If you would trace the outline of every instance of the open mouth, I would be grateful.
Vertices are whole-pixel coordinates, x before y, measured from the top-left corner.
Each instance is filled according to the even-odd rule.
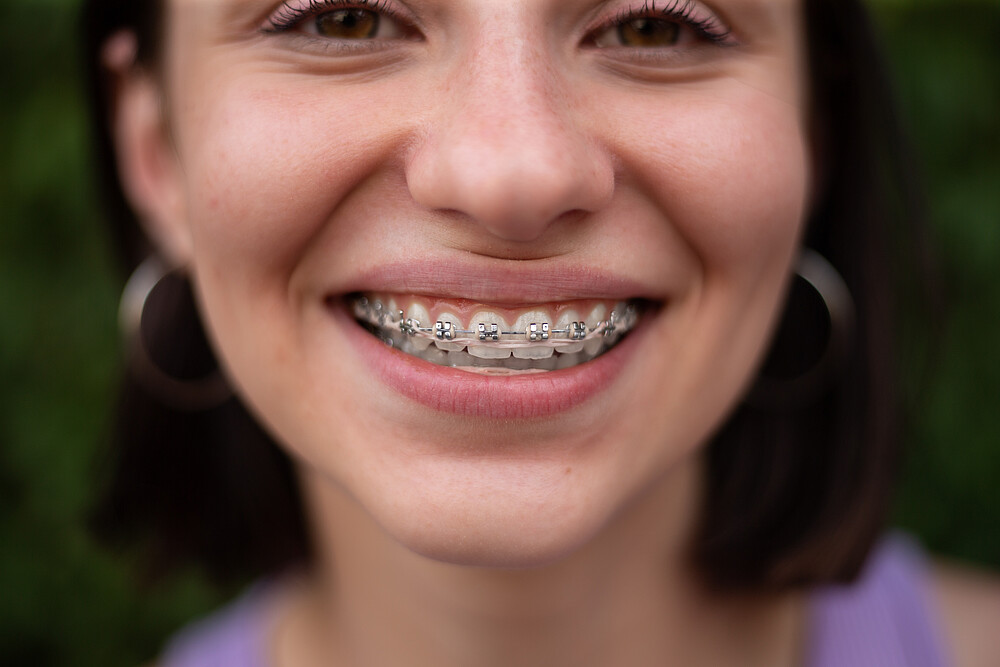
[[[363,327],[386,344],[404,353],[434,364],[486,375],[511,375],[541,373],[569,368],[585,363],[609,351],[635,328],[649,304],[642,300],[614,301],[594,299],[531,305],[516,308],[493,306],[464,300],[377,293],[365,293],[348,296],[349,307],[355,318]]]

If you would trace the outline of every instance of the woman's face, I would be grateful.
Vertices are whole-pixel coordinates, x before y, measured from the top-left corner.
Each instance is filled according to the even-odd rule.
[[[381,0],[377,2],[326,0],[171,0],[160,108],[142,84],[121,97],[134,110],[119,115],[126,157],[132,161],[131,190],[158,238],[192,273],[208,327],[235,387],[270,430],[313,476],[364,509],[389,535],[417,552],[452,562],[528,566],[561,557],[588,542],[635,501],[695,465],[697,451],[744,392],[766,343],[796,251],[811,184],[800,6],[796,0]],[[409,351],[390,348],[356,322],[359,294],[391,314],[381,332]],[[602,335],[613,309],[620,329],[629,305],[639,316],[619,343]],[[555,330],[547,344],[528,344],[530,322]],[[438,320],[470,333],[436,342],[433,329]],[[478,345],[478,325],[498,322],[501,337]],[[428,330],[411,335],[399,330],[398,310]],[[572,336],[573,322],[583,322],[588,336],[582,354]],[[492,365],[492,371],[457,369],[428,362]]]

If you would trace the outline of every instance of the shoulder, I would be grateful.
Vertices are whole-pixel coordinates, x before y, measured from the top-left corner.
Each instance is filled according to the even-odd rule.
[[[806,663],[814,667],[829,667],[847,665],[905,665],[912,667],[979,667],[976,663],[966,665],[951,658],[954,653],[948,640],[948,627],[934,589],[934,570],[917,542],[903,534],[893,533],[883,538],[870,555],[858,578],[851,583],[820,588],[813,595],[811,639],[808,645],[812,658]]]
[[[932,572],[932,587],[939,609],[945,632],[956,667],[1000,667],[1000,576],[951,563],[935,563]]]
[[[209,616],[194,622],[183,628],[169,640],[155,665],[159,667],[215,667],[222,665],[244,667],[266,667],[267,646],[270,640],[270,632],[275,612],[282,597],[282,588],[275,583],[265,582],[253,586],[237,599]]]

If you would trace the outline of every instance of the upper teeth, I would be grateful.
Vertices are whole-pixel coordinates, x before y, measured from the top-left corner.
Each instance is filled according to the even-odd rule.
[[[442,350],[459,351],[467,346],[472,354],[490,349],[494,351],[488,358],[497,358],[500,350],[519,350],[525,348],[553,348],[561,352],[576,352],[592,341],[627,332],[635,325],[637,318],[636,306],[624,302],[615,304],[610,310],[603,302],[592,307],[586,319],[580,317],[577,311],[571,308],[563,308],[554,323],[545,311],[532,309],[519,312],[513,324],[508,324],[500,314],[485,310],[478,310],[466,324],[458,315],[445,309],[432,319],[426,307],[419,303],[409,304],[406,310],[401,309],[391,296],[385,300],[360,296],[354,302],[355,316],[367,324],[384,329],[395,329],[409,337],[435,343]],[[538,358],[539,351],[534,354],[520,358]]]
[[[578,300],[572,303],[499,312],[480,306],[473,310],[464,302],[464,306],[418,297],[403,298],[390,295],[368,295],[355,298],[352,305],[356,317],[389,345],[431,363],[489,375],[531,373],[570,368],[595,358],[615,345],[621,336],[634,326],[639,318],[635,304]],[[465,320],[457,312],[472,312]]]

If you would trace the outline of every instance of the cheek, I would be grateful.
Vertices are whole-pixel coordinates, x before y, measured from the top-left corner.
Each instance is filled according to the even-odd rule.
[[[334,107],[323,92],[296,90],[290,85],[268,87],[266,76],[228,79],[223,86],[216,82],[198,88],[190,99],[204,101],[183,109],[177,143],[185,169],[188,220],[194,248],[191,268],[207,325],[232,379],[252,405],[281,404],[281,384],[272,369],[295,368],[302,360],[296,324],[301,318],[300,303],[290,297],[289,286],[297,267],[355,187],[382,160],[386,137],[377,131],[381,120],[371,112],[371,102],[340,95]]]
[[[643,187],[706,270],[706,280],[715,276],[745,279],[747,271],[760,271],[773,261],[784,256],[798,237],[809,196],[810,168],[801,110],[778,99],[749,89],[741,94],[718,99],[703,95],[631,111],[631,122],[623,125],[622,153],[642,182]]]
[[[660,355],[650,357],[647,371],[635,379],[640,412],[651,416],[644,426],[633,426],[648,437],[689,447],[704,441],[738,399],[766,345],[800,238],[810,194],[810,165],[800,109],[769,96],[750,91],[720,99],[693,95],[687,100],[674,100],[660,107],[644,104],[620,125],[620,155],[645,196],[647,210],[671,231],[666,261],[691,267],[690,282],[678,294],[657,335],[663,343]],[[677,449],[670,447],[650,452],[652,459],[640,462],[649,469],[659,469],[661,455],[676,455]]]
[[[336,100],[314,90],[286,85],[272,88],[254,78],[253,83],[236,79],[210,95],[201,96],[209,106],[193,110],[183,124],[190,129],[181,145],[187,171],[188,213],[194,240],[197,266],[243,274],[248,290],[264,289],[277,274],[287,276],[344,199],[363,178],[369,177],[391,144],[383,117],[389,113],[371,109],[371,95],[338,95]]]

